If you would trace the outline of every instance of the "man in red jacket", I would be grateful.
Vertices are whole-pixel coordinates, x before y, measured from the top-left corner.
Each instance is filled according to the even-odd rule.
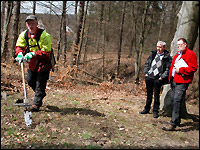
[[[174,131],[176,127],[176,126],[180,126],[181,118],[180,114],[181,110],[181,104],[184,99],[186,92],[187,89],[190,83],[192,83],[192,82],[194,75],[194,74],[197,70],[197,57],[195,53],[191,50],[189,50],[187,46],[187,42],[184,38],[180,38],[177,42],[178,52],[174,57],[172,61],[169,73],[169,81],[171,85],[172,92],[172,96],[173,108],[171,122],[164,127],[162,127],[163,130],[168,131]]]

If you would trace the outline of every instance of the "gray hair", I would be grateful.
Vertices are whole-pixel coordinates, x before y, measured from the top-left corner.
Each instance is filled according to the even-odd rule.
[[[159,44],[160,45],[161,44],[164,48],[166,45],[167,44],[163,41],[159,41],[158,40],[157,45]]]

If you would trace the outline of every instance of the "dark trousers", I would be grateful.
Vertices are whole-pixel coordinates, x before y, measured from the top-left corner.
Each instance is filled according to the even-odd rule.
[[[145,108],[145,110],[150,111],[151,107],[152,100],[153,94],[153,89],[154,91],[154,99],[153,112],[159,112],[160,100],[159,98],[161,86],[162,86],[162,81],[158,80],[160,79],[155,79],[148,76],[146,76],[145,79],[147,94],[147,98]]]
[[[172,125],[175,127],[179,125],[180,125],[181,121],[181,103],[185,100],[184,96],[185,98],[186,91],[189,85],[190,84],[182,84],[178,83],[178,84],[174,82],[173,77],[171,81],[172,97],[172,105],[173,103],[172,117],[170,123]]]
[[[33,99],[33,104],[40,107],[42,106],[42,101],[43,99],[46,95],[45,91],[46,87],[47,80],[49,79],[49,75],[50,71],[44,72],[33,72],[28,69],[27,72],[28,72],[26,80],[27,80],[28,84],[33,90],[35,92],[34,101]]]

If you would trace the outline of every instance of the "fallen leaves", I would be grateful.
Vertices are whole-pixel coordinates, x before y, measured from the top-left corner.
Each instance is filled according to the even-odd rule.
[[[18,115],[23,111],[20,109],[15,109],[15,112],[10,106],[12,100],[10,96],[7,101],[2,101],[1,114],[2,124],[2,133],[1,144],[5,147],[11,145],[15,142],[18,143],[10,148],[30,148],[35,149],[43,147],[50,148],[80,148],[81,145],[85,146],[96,145],[100,148],[110,148],[114,145],[130,148],[139,146],[139,148],[145,148],[146,145],[153,146],[157,143],[164,145],[167,143],[174,142],[172,145],[180,143],[186,146],[191,145],[190,143],[195,143],[192,145],[198,145],[198,128],[193,125],[188,128],[188,132],[179,136],[184,137],[185,138],[176,140],[177,133],[173,133],[173,136],[168,136],[159,130],[161,124],[156,121],[152,122],[152,115],[147,115],[143,116],[139,115],[138,110],[144,106],[146,96],[145,95],[145,85],[141,82],[139,87],[133,84],[115,84],[111,82],[103,82],[101,85],[97,86],[81,84],[76,84],[68,81],[65,70],[63,70],[63,78],[55,82],[58,77],[55,73],[52,74],[56,77],[48,83],[47,94],[44,100],[44,105],[39,113],[34,113],[33,119],[34,125],[32,128],[26,130],[23,115]],[[23,93],[21,86],[21,77],[18,81],[14,82],[10,78],[8,81],[18,88]],[[14,129],[14,133],[11,129],[8,136],[7,127]],[[66,83],[64,85],[59,85],[61,81]],[[159,119],[164,120],[168,118],[160,117]],[[193,131],[189,131],[192,127]],[[69,87],[68,84],[72,83]]]

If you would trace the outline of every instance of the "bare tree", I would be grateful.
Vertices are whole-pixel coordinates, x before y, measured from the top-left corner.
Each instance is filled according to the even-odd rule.
[[[178,12],[179,9],[180,11],[181,3],[183,2],[179,1],[171,1],[171,5],[170,16],[169,31],[168,33],[169,37],[170,37],[174,36],[170,33],[174,33],[176,29],[175,25],[176,21],[175,23],[176,16]]]
[[[80,1],[79,10],[79,15],[78,13],[79,19],[79,25],[77,29],[76,34],[75,40],[72,46],[72,55],[71,66],[72,64],[75,65],[76,63],[78,51],[78,47],[80,43],[79,44],[80,40],[80,34],[82,27],[83,22],[84,10],[84,5],[85,1]]]
[[[12,30],[12,39],[13,37],[11,46],[10,57],[12,54],[13,58],[17,57],[15,55],[15,47],[18,36],[18,26],[19,22],[20,8],[20,1],[14,1],[13,4],[14,5],[13,10],[13,18],[12,22],[13,20],[12,25],[13,23]]]
[[[66,36],[66,19],[65,21],[66,17],[66,1],[63,1],[63,7],[61,19],[60,26],[60,30],[59,34],[60,32],[59,37],[58,45],[57,56],[57,61],[59,61],[61,48],[62,34],[64,30],[65,34],[65,38]],[[63,26],[63,22],[65,22],[65,29]]]
[[[144,45],[144,41],[145,37],[144,38],[145,33],[146,21],[148,9],[149,9],[150,3],[149,1],[145,1],[144,14],[143,12],[142,21],[142,26],[141,24],[142,28],[140,34],[139,49],[139,51],[137,51],[137,56],[135,66],[136,71],[135,72],[135,83],[138,84],[139,84],[139,75],[141,67],[141,59]]]
[[[80,37],[80,46],[78,48],[78,54],[76,64],[78,67],[80,60],[81,56],[81,52],[83,43],[83,40],[85,28],[85,24],[87,16],[88,6],[89,1],[87,1],[86,6],[86,8],[83,19],[83,23]]]
[[[88,46],[87,48],[88,44],[88,36],[90,32],[90,22],[88,22],[88,28],[86,33],[85,46],[84,51],[83,64],[84,69],[87,64],[87,54]]]
[[[138,8],[140,7],[137,7],[133,4],[136,2],[132,2],[132,9],[131,10],[132,14],[130,15],[132,15],[133,25],[132,33],[131,42],[130,48],[129,55],[128,57],[132,57],[133,55],[133,44],[136,44],[134,45],[135,49],[137,48],[136,43],[137,43],[136,40],[137,35],[136,31],[137,27],[138,11]],[[136,15],[135,13],[136,11]]]
[[[1,54],[1,58],[2,62],[6,61],[8,50],[8,31],[9,31],[8,29],[9,25],[12,12],[12,10],[13,2],[11,1],[6,1],[6,8],[5,13],[4,26],[2,38]]]
[[[6,1],[2,1],[1,11],[2,9],[1,16],[1,40],[2,40],[3,26],[4,28],[3,24],[4,26],[5,16],[5,9]],[[2,42],[2,41],[1,41],[1,42]]]
[[[181,10],[179,11],[178,16],[178,21],[175,36],[174,34],[174,38],[171,43],[171,54],[169,54],[173,57],[176,54],[178,50],[177,47],[177,42],[178,38],[184,38],[188,41],[188,45],[189,49],[193,49],[195,43],[198,35],[199,19],[199,1],[184,1],[182,4]],[[172,111],[171,96],[171,89],[169,84],[167,85],[165,85],[160,99],[161,103],[160,108],[161,106],[161,110],[165,110],[163,111],[166,112],[168,116],[171,116]],[[181,108],[181,116],[188,118],[192,117],[187,114],[186,106],[185,101],[183,101]]]
[[[120,62],[121,53],[122,39],[123,29],[124,21],[125,11],[126,5],[126,1],[124,1],[123,4],[123,8],[121,20],[120,30],[119,41],[118,55],[117,66],[117,78],[119,76],[119,72]]]
[[[33,1],[33,15],[35,15],[36,7],[36,1]]]
[[[109,41],[109,36],[108,31],[107,31],[110,24],[111,17],[111,13],[112,1],[108,1],[108,2],[107,6],[108,4],[108,10],[106,22],[106,26],[104,27],[106,27],[104,33],[105,31],[105,39],[106,37],[105,41]]]
[[[160,22],[160,27],[158,36],[158,40],[161,40],[161,37],[163,25],[165,20],[166,10],[168,3],[167,1],[162,1],[162,12]]]
[[[62,12],[63,18],[63,27],[62,32],[64,37],[63,38],[63,50],[62,54],[64,57],[64,62],[66,62],[66,55],[67,43],[66,28],[66,7],[67,1],[63,1],[63,14]]]
[[[105,6],[104,1],[101,1],[101,5],[100,16],[99,23],[98,36],[100,38],[97,42],[97,49],[96,47],[97,53],[99,53],[99,48],[102,46],[100,46],[102,42],[102,25],[104,13],[104,8]]]
[[[77,22],[77,12],[78,2],[80,1],[75,1],[75,14],[76,24]]]

